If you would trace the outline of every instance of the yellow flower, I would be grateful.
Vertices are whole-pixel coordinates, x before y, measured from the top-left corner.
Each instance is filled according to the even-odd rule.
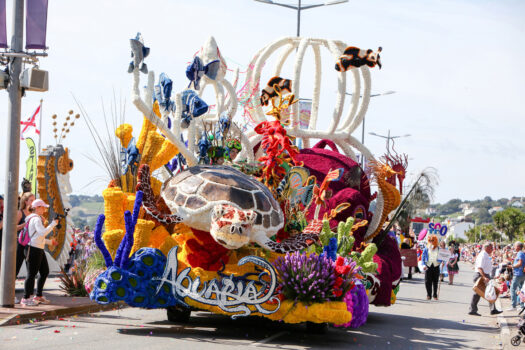
[[[150,167],[152,172],[153,171],[168,163],[172,159],[179,153],[179,149],[168,140],[164,139],[163,143],[160,149],[152,161]]]
[[[104,190],[102,194],[104,198],[104,213],[106,217],[105,225],[106,227],[106,231],[109,231],[117,229],[125,230],[124,219],[124,213],[126,196],[119,187],[111,187]]]
[[[149,243],[152,230],[154,226],[154,222],[148,220],[138,219],[134,234],[134,243],[132,249],[130,253],[132,254],[139,249],[143,247],[147,247]]]
[[[150,184],[154,195],[159,196],[160,194],[161,188],[163,183],[157,179],[153,177],[150,177]]]
[[[164,137],[155,131],[152,131],[148,133],[142,153],[141,164],[151,164],[157,154],[161,148],[165,140]]]
[[[129,124],[122,124],[116,129],[115,134],[120,140],[122,147],[127,148],[132,137],[132,133],[133,129],[131,125]]]
[[[163,253],[163,254],[167,256],[170,250],[177,245],[177,243],[170,235],[166,236],[164,241],[160,247],[159,248]]]
[[[149,245],[150,247],[160,249],[161,245],[164,243],[166,238],[169,237],[171,238],[169,233],[163,225],[156,227],[151,233]]]
[[[124,230],[118,229],[114,230],[110,230],[105,232],[102,237],[106,247],[110,253],[113,259],[115,258],[115,255],[118,248],[123,238],[125,233]]]
[[[152,123],[145,117],[144,116],[142,126],[140,134],[136,144],[140,154],[143,154],[143,150],[145,146],[146,142],[150,135],[148,134],[151,132],[155,132],[156,128],[156,126]],[[158,103],[159,102],[155,101],[153,108],[154,113],[160,118],[161,116]]]

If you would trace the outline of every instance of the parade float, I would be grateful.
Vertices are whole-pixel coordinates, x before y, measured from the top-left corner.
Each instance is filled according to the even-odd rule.
[[[55,142],[55,145],[49,145],[41,150],[36,163],[36,190],[38,197],[44,200],[49,206],[44,216],[48,222],[57,219],[58,223],[49,237],[58,243],[54,247],[46,246],[46,250],[57,263],[60,268],[64,267],[70,255],[70,245],[73,240],[73,223],[71,219],[68,215],[71,205],[69,202],[69,195],[72,191],[69,175],[73,169],[74,163],[70,156],[69,149],[63,145],[71,129],[75,124],[75,120],[79,119],[80,115],[76,114],[71,110],[65,118],[60,119],[56,114],[52,116],[52,123]]]
[[[378,51],[357,49],[339,41],[293,37],[278,40],[260,50],[250,63],[244,84],[237,92],[238,70],[234,72],[233,85],[227,78],[227,64],[214,39],[210,38],[193,58],[186,70],[189,87],[173,94],[173,83],[164,72],[156,79],[145,63],[150,53],[139,34],[131,40],[132,60],[128,70],[133,80],[132,101],[143,117],[142,129],[135,133],[130,124],[122,124],[114,130],[121,147],[121,158],[117,173],[103,192],[105,213],[99,217],[95,229],[95,242],[105,258],[106,269],[96,277],[89,297],[100,304],[122,301],[133,307],[166,308],[171,321],[187,321],[192,310],[205,310],[233,317],[260,316],[289,323],[329,324],[345,327],[358,327],[366,322],[369,304],[388,306],[395,302],[401,269],[401,259],[395,242],[381,230],[389,215],[400,203],[400,192],[388,180],[399,174],[384,160],[376,159],[367,148],[351,135],[363,121],[370,99],[371,78],[369,69],[381,64]],[[338,88],[334,111],[327,130],[318,130],[318,120],[322,66],[337,71]],[[301,71],[306,50],[313,50],[315,72],[311,114],[306,123],[300,117]],[[276,53],[280,53],[272,75],[263,76],[263,67]],[[295,52],[293,77],[282,77],[281,71]],[[343,116],[348,78],[354,90],[347,113]],[[369,173],[365,173],[358,163],[355,151],[367,157]],[[328,49],[333,60],[323,65],[321,61],[321,49]],[[215,101],[203,101],[205,88],[213,88]],[[370,212],[370,202],[375,199],[377,203],[375,213]],[[146,77],[147,86],[141,91],[141,77]],[[377,193],[371,194],[371,184],[377,184]]]

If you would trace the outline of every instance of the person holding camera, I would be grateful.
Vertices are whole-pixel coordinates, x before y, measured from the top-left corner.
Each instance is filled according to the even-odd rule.
[[[32,207],[35,211],[25,219],[28,226],[28,232],[30,239],[28,246],[27,259],[27,268],[28,272],[24,285],[24,296],[20,303],[24,306],[35,306],[39,304],[48,304],[51,302],[43,296],[43,288],[49,273],[49,268],[44,248],[46,244],[53,247],[57,245],[57,241],[45,239],[52,231],[54,227],[59,223],[57,218],[48,226],[44,228],[44,220],[42,216],[49,206],[42,199],[38,199],[32,202]],[[37,283],[37,288],[35,298],[30,298],[34,291],[35,278],[37,273],[40,273]]]

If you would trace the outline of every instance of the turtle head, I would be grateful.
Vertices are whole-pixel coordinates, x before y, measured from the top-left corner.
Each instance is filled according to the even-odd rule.
[[[251,231],[257,215],[253,210],[241,210],[227,204],[219,204],[214,207],[212,212],[210,233],[216,242],[228,249],[237,249],[249,243],[251,239]]]

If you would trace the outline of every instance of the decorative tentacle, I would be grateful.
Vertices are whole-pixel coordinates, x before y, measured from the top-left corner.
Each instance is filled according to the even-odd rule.
[[[134,233],[136,221],[134,223],[131,213],[126,210],[124,218],[125,220],[126,234],[123,240],[124,244],[124,247],[120,263],[120,268],[126,268],[128,263],[129,259],[130,252],[134,243]]]
[[[101,252],[104,258],[105,262],[107,268],[111,267],[113,264],[111,256],[104,243],[102,240],[102,228],[104,224],[105,220],[105,217],[102,213],[98,218],[96,224],[94,232],[94,237],[95,243]]]
[[[265,242],[265,243],[269,249],[275,252],[283,254],[288,252],[292,252],[304,249],[313,244],[319,242],[319,235],[315,234],[299,234],[292,237],[288,238],[284,240],[279,243],[272,241]]]
[[[146,213],[161,223],[168,224],[179,223],[184,220],[180,217],[173,214],[165,214],[161,212],[158,208],[156,204],[156,200],[151,187],[150,180],[150,170],[148,164],[144,164],[140,166],[138,174],[138,181],[136,189],[143,192],[142,201],[142,206]]]
[[[118,267],[121,267],[122,256],[123,256],[126,246],[127,239],[126,239],[130,232],[130,228],[129,227],[131,223],[127,221],[129,221],[128,217],[131,218],[131,214],[129,211],[125,211],[124,215],[125,227],[126,232],[124,237],[119,245],[115,256],[114,265]]]

